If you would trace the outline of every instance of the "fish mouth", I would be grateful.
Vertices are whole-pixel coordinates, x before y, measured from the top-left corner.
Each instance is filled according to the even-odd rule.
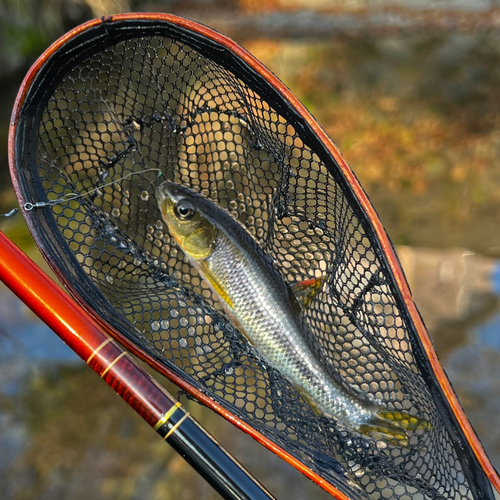
[[[156,197],[160,205],[164,204],[168,200],[169,200],[175,203],[179,200],[182,194],[178,187],[178,185],[170,181],[165,181],[156,188]]]

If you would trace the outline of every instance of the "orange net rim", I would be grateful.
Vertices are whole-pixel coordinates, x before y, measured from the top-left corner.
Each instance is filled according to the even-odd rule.
[[[406,279],[393,247],[383,226],[374,208],[353,172],[332,140],[305,107],[277,77],[245,49],[224,35],[201,24],[174,15],[161,13],[128,13],[102,17],[89,21],[75,28],[56,41],[38,58],[25,77],[18,93],[11,118],[8,143],[8,152],[11,175],[16,194],[22,193],[15,167],[15,139],[22,106],[34,80],[49,59],[75,37],[92,28],[115,22],[126,21],[154,21],[167,22],[189,30],[212,40],[230,51],[241,59],[277,90],[298,115],[304,119],[337,163],[364,211],[379,241],[409,315],[429,362],[433,374],[448,402],[458,424],[481,467],[499,494],[500,492],[500,476],[493,466],[469,421],[439,361],[432,342],[414,302]],[[149,355],[140,350],[113,327],[103,321],[85,302],[79,301],[89,314],[97,320],[105,330],[118,340],[129,350],[201,402],[218,413],[297,469],[339,500],[350,500],[346,495],[277,445],[185,381]],[[29,217],[25,217],[30,231],[38,244],[33,222]],[[54,269],[59,278],[64,282],[64,277]],[[46,259],[43,246],[38,246]]]

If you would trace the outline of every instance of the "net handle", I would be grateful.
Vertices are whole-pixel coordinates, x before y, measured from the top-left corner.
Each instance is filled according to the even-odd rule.
[[[0,279],[120,396],[216,490],[226,500],[270,500],[275,498],[190,415],[175,398],[162,387],[108,334],[100,327],[94,319],[66,294],[0,230]]]

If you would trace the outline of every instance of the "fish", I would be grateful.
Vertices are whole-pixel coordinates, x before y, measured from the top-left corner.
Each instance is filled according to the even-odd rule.
[[[224,209],[208,198],[181,184],[165,181],[157,187],[155,193],[161,214],[171,236],[210,287],[221,304],[227,316],[267,362],[292,384],[317,414],[336,420],[346,427],[364,436],[408,447],[409,440],[408,431],[430,430],[430,424],[420,417],[403,412],[389,409],[340,383],[325,370],[304,334],[307,327],[303,312],[322,286],[324,278],[312,278],[291,286],[285,281],[274,262],[247,230]]]

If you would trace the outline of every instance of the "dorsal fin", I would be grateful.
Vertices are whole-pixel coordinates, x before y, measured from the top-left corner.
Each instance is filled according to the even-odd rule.
[[[321,288],[325,279],[325,276],[318,278],[313,278],[304,280],[291,285],[291,289],[303,309],[307,309],[314,298]]]

